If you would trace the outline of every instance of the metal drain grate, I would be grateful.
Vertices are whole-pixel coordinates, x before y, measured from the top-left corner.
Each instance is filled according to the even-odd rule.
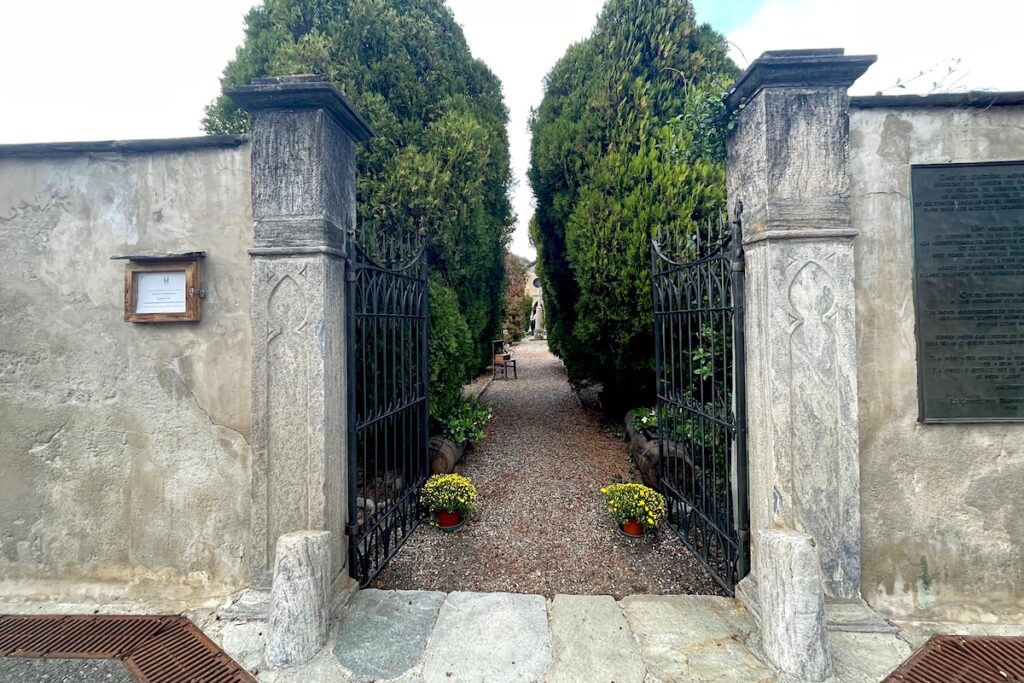
[[[1024,683],[1024,637],[937,635],[930,638],[927,643],[884,680],[883,683]]]
[[[0,615],[0,656],[34,658],[72,658],[119,659],[140,680],[146,683],[255,683],[255,679],[235,662],[186,618],[179,616],[81,615],[52,615],[40,616]]]

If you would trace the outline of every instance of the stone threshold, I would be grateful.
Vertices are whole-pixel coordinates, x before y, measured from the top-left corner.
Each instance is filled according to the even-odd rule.
[[[206,624],[212,638],[240,661],[251,663],[260,681],[378,681],[444,683],[452,681],[541,681],[556,682],[613,680],[619,683],[656,683],[660,681],[700,681],[708,683],[757,683],[781,680],[757,655],[756,623],[738,600],[716,596],[668,595],[633,595],[617,601],[610,596],[556,595],[552,600],[529,594],[366,590],[357,591],[336,614],[327,647],[306,664],[289,670],[268,670],[259,655],[266,642],[263,622],[233,622],[222,617]],[[910,655],[910,648],[891,633],[831,633],[836,674],[832,682],[875,683]]]
[[[267,599],[257,591],[245,591],[221,609],[205,609],[184,613],[207,635],[260,681],[280,683],[352,682],[356,681],[448,683],[455,681],[616,681],[620,683],[657,683],[661,681],[701,681],[707,683],[755,683],[781,680],[757,655],[756,622],[738,600],[716,596],[670,595],[633,595],[617,601],[610,596],[557,595],[553,600],[527,594],[368,590],[336,591],[330,636],[324,650],[303,665],[287,670],[269,668],[266,662],[267,624],[261,617]],[[911,654],[911,647],[894,633],[831,631],[830,636],[834,666],[833,683],[877,683]],[[118,612],[118,606],[53,604],[32,606],[0,603],[0,612],[67,613],[89,611]]]

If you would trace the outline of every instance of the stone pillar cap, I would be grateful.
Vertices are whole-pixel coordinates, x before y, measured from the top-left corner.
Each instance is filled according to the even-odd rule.
[[[736,82],[725,98],[726,107],[733,110],[765,88],[800,87],[849,87],[877,60],[875,55],[846,56],[843,48],[766,51],[752,63]]]
[[[348,132],[355,141],[366,141],[374,135],[371,128],[336,87],[323,76],[315,75],[297,75],[254,79],[250,85],[227,88],[224,93],[241,108],[250,112],[262,110],[281,109],[299,110],[320,108],[328,112],[337,123]]]

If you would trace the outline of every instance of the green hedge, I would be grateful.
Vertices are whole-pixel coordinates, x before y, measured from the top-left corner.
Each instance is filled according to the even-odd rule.
[[[482,62],[472,57],[461,29],[441,0],[268,0],[246,14],[244,42],[223,73],[222,86],[245,84],[260,76],[317,73],[329,77],[373,127],[377,136],[357,149],[359,229],[395,235],[426,233],[435,301],[431,307],[432,335],[439,340],[430,349],[444,349],[442,358],[432,359],[431,388],[435,414],[487,362],[490,341],[500,332],[504,272],[502,258],[514,219],[507,194],[511,181],[505,110],[499,81]],[[223,95],[207,108],[204,126],[210,134],[244,132],[249,127],[246,117]]]
[[[533,135],[529,179],[536,198],[536,216],[531,226],[544,288],[549,345],[564,360],[571,380],[595,380],[605,384],[605,406],[615,413],[653,400],[653,323],[649,242],[656,229],[685,232],[724,209],[724,115],[720,95],[739,71],[727,56],[726,40],[706,25],[697,25],[692,5],[685,0],[608,0],[590,37],[572,46],[547,76],[544,99],[530,122]]]

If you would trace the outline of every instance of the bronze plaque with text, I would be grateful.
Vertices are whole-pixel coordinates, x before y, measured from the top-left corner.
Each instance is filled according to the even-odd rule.
[[[913,166],[910,173],[913,208],[914,272],[920,415],[921,422],[955,422],[1024,421],[1024,161],[1018,162]]]

